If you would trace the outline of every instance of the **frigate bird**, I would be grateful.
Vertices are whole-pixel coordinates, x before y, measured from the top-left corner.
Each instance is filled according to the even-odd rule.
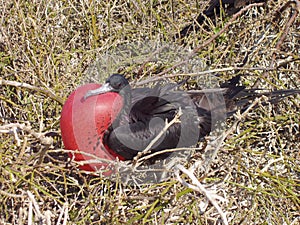
[[[151,147],[151,152],[157,152],[166,149],[171,149],[177,147],[187,147],[195,144],[209,133],[218,124],[219,120],[223,120],[231,115],[239,109],[244,111],[250,104],[251,100],[259,96],[265,95],[269,96],[269,102],[275,102],[288,95],[299,93],[299,90],[281,90],[270,92],[259,93],[255,90],[247,89],[243,86],[239,85],[240,76],[236,76],[216,89],[209,89],[205,91],[186,91],[180,90],[181,84],[175,84],[157,85],[153,87],[131,88],[127,79],[122,74],[113,74],[107,79],[106,83],[99,88],[87,91],[84,96],[84,100],[86,101],[93,96],[100,96],[109,93],[115,93],[122,98],[122,103],[117,105],[118,110],[114,110],[117,114],[109,123],[103,131],[103,137],[100,141],[109,149],[122,159],[129,160],[145,149],[150,144],[153,139],[159,135],[166,125],[165,121],[169,122],[173,120],[180,110],[181,111],[180,122],[172,124],[156,142]]]

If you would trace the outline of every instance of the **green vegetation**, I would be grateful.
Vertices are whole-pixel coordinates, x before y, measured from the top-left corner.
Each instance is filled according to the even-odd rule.
[[[62,105],[69,94],[81,84],[93,80],[97,61],[104,53],[122,45],[141,41],[164,42],[197,50],[192,58],[201,61],[201,73],[208,74],[217,70],[221,81],[241,73],[243,84],[250,88],[259,77],[258,87],[270,90],[300,88],[299,39],[299,17],[292,18],[297,13],[295,5],[280,1],[270,0],[265,7],[251,7],[243,14],[227,18],[217,18],[216,23],[208,22],[206,27],[180,41],[173,38],[185,25],[189,24],[206,5],[209,1],[82,1],[10,1],[2,1],[0,17],[1,22],[0,37],[0,224],[30,224],[29,219],[34,224],[215,224],[222,216],[202,192],[186,186],[175,176],[161,183],[134,187],[80,171],[75,163],[70,161],[61,140],[59,122]],[[205,174],[201,167],[205,150],[196,150],[190,161],[183,165],[187,168],[197,164],[193,173],[204,187],[220,197],[215,199],[230,224],[298,224],[300,220],[300,115],[300,95],[288,97],[281,103],[262,105],[258,102],[257,107],[244,114],[239,124],[236,118],[228,120],[228,128],[233,125]],[[159,65],[136,63],[132,62],[115,69],[124,73],[136,87],[145,79],[152,78],[172,67],[176,62]],[[179,173],[180,178],[193,185],[197,185],[184,173]],[[198,87],[194,79],[186,84],[185,88]],[[190,74],[169,77],[178,82]],[[102,82],[109,74],[100,74],[95,81]],[[247,63],[241,66],[247,55]],[[162,76],[172,75],[173,71]]]

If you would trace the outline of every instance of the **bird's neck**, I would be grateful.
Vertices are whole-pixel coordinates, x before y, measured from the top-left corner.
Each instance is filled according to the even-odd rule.
[[[113,127],[116,127],[122,125],[128,124],[129,120],[129,115],[131,107],[132,96],[131,95],[131,90],[129,86],[127,87],[126,87],[121,91],[118,93],[122,96],[123,100],[123,106],[118,115],[113,123]]]

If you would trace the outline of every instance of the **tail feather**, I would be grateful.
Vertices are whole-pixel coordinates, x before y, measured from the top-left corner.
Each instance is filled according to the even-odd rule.
[[[227,103],[226,103],[228,111],[227,112],[227,116],[231,116],[232,115],[239,110],[242,112],[246,110],[251,104],[251,102],[257,98],[264,96],[268,98],[260,103],[263,105],[267,105],[268,103],[275,104],[279,102],[285,98],[293,95],[300,94],[300,90],[298,89],[280,90],[270,91],[266,91],[259,89],[244,89],[244,90],[237,94],[233,99],[229,99]]]
[[[202,108],[199,111],[199,116],[201,116],[201,113],[206,112],[206,119],[207,117],[207,112],[222,113],[226,110],[227,117],[231,116],[239,110],[242,112],[246,110],[256,98],[263,96],[268,98],[260,103],[263,105],[269,104],[267,103],[275,104],[279,102],[283,99],[291,95],[300,94],[300,89],[278,90],[273,91],[262,89],[246,89],[246,87],[242,85],[239,85],[240,75],[238,75],[220,85],[220,89],[212,89],[193,91],[188,91],[189,95],[193,100],[198,108]]]

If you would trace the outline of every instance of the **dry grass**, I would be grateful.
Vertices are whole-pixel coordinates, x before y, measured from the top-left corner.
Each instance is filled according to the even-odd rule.
[[[193,58],[203,61],[203,71],[218,70],[224,80],[236,73],[242,74],[244,85],[252,86],[257,78],[262,79],[258,87],[272,89],[300,88],[300,70],[299,61],[300,49],[299,16],[294,20],[290,20],[296,12],[294,3],[285,5],[287,1],[269,1],[266,7],[250,7],[246,13],[232,18],[218,18],[216,24],[209,24],[210,29],[193,33],[182,42],[172,38],[204,8],[208,1],[126,1],[57,1],[35,1],[2,1],[0,13],[1,26],[0,39],[0,116],[1,120],[0,133],[0,224],[195,224],[220,224],[220,214],[200,191],[184,186],[175,176],[162,183],[133,187],[88,174],[77,169],[75,163],[69,161],[61,142],[59,121],[62,104],[70,92],[85,80],[92,64],[105,52],[121,44],[148,39],[152,41],[162,40],[197,49]],[[228,135],[206,174],[198,166],[193,172],[205,187],[219,196],[216,200],[230,224],[300,224],[300,175],[299,96],[295,96],[275,105],[260,106],[249,111],[238,125]],[[132,65],[121,69],[133,80],[149,78],[148,73],[154,76],[173,64],[160,68],[147,68],[139,74],[140,65]],[[203,152],[197,150],[186,167],[194,166],[203,159]],[[187,174],[179,173],[180,178],[192,183]],[[248,62],[240,66],[248,53]],[[228,124],[234,124],[234,118]],[[216,35],[223,28],[222,34]]]

